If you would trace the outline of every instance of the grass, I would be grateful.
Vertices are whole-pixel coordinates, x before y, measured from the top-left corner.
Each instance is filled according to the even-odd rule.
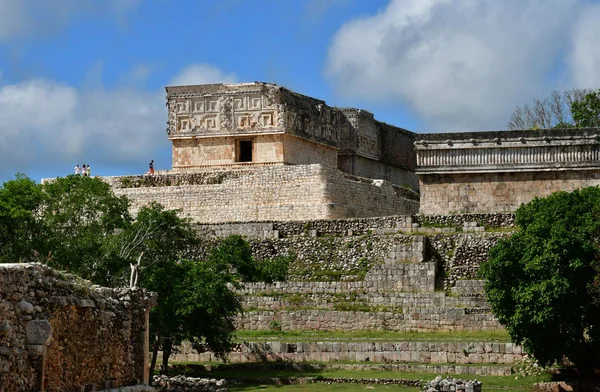
[[[319,392],[342,391],[347,392],[384,391],[414,392],[420,390],[416,388],[392,385],[374,385],[352,384],[337,384],[316,383],[312,384],[280,385],[232,385],[227,389],[232,392],[239,391],[259,391],[272,392],[277,391],[294,392],[315,391]]]
[[[209,372],[203,371],[186,371],[187,376],[233,379],[247,379],[301,377],[354,378],[406,379],[413,380],[432,380],[438,375],[434,373],[402,372],[379,370],[306,370],[275,369],[263,370],[259,369],[245,370],[237,368],[227,369],[227,366],[220,366],[218,370]],[[320,383],[293,385],[257,385],[251,381],[244,385],[231,385],[231,391],[258,390],[272,391],[284,389],[286,391],[329,391],[336,390],[352,391],[378,389],[405,391],[417,391],[417,388],[404,387],[389,385],[342,384],[324,384]],[[535,383],[542,381],[549,381],[551,377],[550,373],[538,376],[523,377],[519,376],[484,376],[462,375],[449,375],[452,377],[466,379],[476,379],[482,382],[484,391],[530,391]],[[175,368],[174,374],[183,374],[183,372],[177,372]]]
[[[359,331],[272,331],[265,330],[255,331],[246,331],[242,330],[236,332],[236,340],[240,342],[243,341],[253,341],[272,340],[276,338],[280,340],[303,341],[355,341],[359,340],[376,341],[420,341],[453,342],[510,342],[510,336],[504,331],[471,331],[441,332],[429,333],[382,331],[369,330]]]

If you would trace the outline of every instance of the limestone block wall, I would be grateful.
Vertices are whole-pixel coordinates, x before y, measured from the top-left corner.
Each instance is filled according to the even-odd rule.
[[[178,171],[192,168],[196,168],[227,165],[235,165],[238,160],[236,156],[236,142],[241,137],[236,138],[228,136],[220,137],[191,138],[174,139],[172,149],[173,153],[173,170]],[[272,135],[256,135],[249,137],[242,137],[243,140],[252,140],[253,144],[252,159],[253,163],[284,163],[284,150],[283,135],[279,134]],[[314,161],[308,163],[315,163],[320,161]]]
[[[320,163],[332,167],[337,167],[337,157],[338,153],[336,148],[323,144],[316,143],[305,139],[288,134],[283,134],[283,140],[284,162],[290,164],[311,164]]]
[[[417,162],[416,172],[419,177],[421,196],[421,213],[428,214],[511,212],[537,196],[543,197],[557,191],[571,191],[578,188],[600,184],[600,129],[596,128],[581,129],[554,129],[519,131],[479,132],[416,135],[415,147]]]
[[[422,176],[420,181],[421,201],[420,211],[425,214],[447,214],[509,212],[515,211],[521,204],[529,202],[535,197],[547,196],[556,191],[570,191],[584,187],[600,185],[600,170],[587,170],[585,171],[556,171],[508,173],[481,173]]]
[[[349,176],[329,166],[316,164],[309,165],[277,166],[250,168],[244,170],[218,171],[211,174],[198,175],[198,181],[192,176],[182,173],[182,185],[162,186],[178,182],[176,174],[167,175],[165,181],[152,179],[139,181],[135,177],[107,178],[108,183],[116,184],[115,194],[128,196],[132,201],[132,212],[136,213],[139,208],[154,201],[161,203],[168,209],[181,209],[185,215],[197,222],[240,222],[278,220],[282,221],[395,215],[416,213],[419,202],[406,198],[407,191],[384,181],[375,181]]]
[[[117,290],[102,288],[38,264],[0,264],[0,390],[9,391],[38,390],[42,381],[46,386],[46,391],[73,391],[94,384],[97,390],[142,383],[147,377],[147,315],[152,299],[142,290]]]
[[[371,292],[359,291],[345,293],[341,292],[331,293],[312,293],[303,297],[300,302],[295,294],[273,291],[270,295],[256,290],[257,295],[246,295],[240,298],[245,309],[280,310],[307,307],[323,309],[334,309],[337,301],[353,301],[357,303],[363,303],[376,307],[398,309],[408,307],[422,308],[429,307],[441,307],[484,308],[489,306],[483,297],[469,296],[474,293],[481,294],[483,290],[476,291],[480,287],[464,287],[458,283],[474,281],[459,281],[452,291],[460,296],[447,296],[445,292]],[[307,282],[305,286],[316,286],[316,283]],[[313,291],[309,289],[304,291]]]
[[[332,201],[332,206],[329,218],[338,219],[352,217],[373,217],[391,215],[412,214],[418,212],[419,202],[403,198],[406,191],[383,180],[369,180],[348,176],[337,170],[327,170],[325,184],[327,193]]]
[[[362,362],[366,360],[377,363],[410,363],[433,364],[504,364],[511,365],[523,359],[525,353],[520,346],[512,343],[452,342],[423,342],[415,341],[393,342],[284,342],[259,342],[242,343],[235,352],[231,352],[228,356],[228,362],[256,362],[260,360],[302,362]],[[175,362],[181,361],[190,362],[208,362],[216,359],[212,352],[197,353],[190,345],[184,345],[179,353],[171,359]]]
[[[348,331],[375,330],[384,330],[409,332],[458,331],[492,331],[503,330],[503,328],[491,313],[469,313],[466,309],[456,308],[408,308],[403,313],[381,312],[362,312],[322,310],[272,311],[250,311],[238,316],[235,323],[237,329],[252,330],[270,330],[273,321],[277,321],[283,330],[308,330],[331,331],[344,330]]]
[[[391,165],[375,160],[356,155],[351,156],[352,169],[348,173],[361,177],[380,179],[384,179],[394,184],[409,187],[416,190],[419,190],[419,183],[418,178],[413,171]]]

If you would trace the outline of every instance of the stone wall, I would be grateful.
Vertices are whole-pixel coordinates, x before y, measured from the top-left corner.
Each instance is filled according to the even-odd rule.
[[[509,173],[481,173],[422,176],[421,181],[421,205],[420,212],[428,214],[447,214],[505,212],[515,211],[521,204],[529,202],[535,197],[542,197],[558,191],[570,191],[588,186],[595,186],[600,184],[600,171],[592,170],[585,171],[553,171]]]
[[[276,220],[280,221],[379,216],[416,213],[419,202],[405,197],[411,192],[384,181],[374,181],[350,176],[326,165],[295,165],[252,168],[241,170],[207,172],[191,174],[176,174],[136,177],[106,178],[107,183],[115,184],[115,194],[128,196],[132,201],[132,213],[155,200],[169,209],[181,209],[185,215],[198,222],[240,222]]]
[[[424,214],[479,213],[514,211],[522,204],[530,201],[535,197],[543,197],[557,191],[571,191],[578,188],[600,184],[600,129],[564,129],[436,134],[416,135],[417,172],[420,183],[421,201],[420,212]]]
[[[335,168],[337,167],[337,150],[325,144],[318,144],[292,135],[284,134],[283,137],[283,149],[284,157],[282,157],[283,161],[288,164],[294,164],[298,165],[320,163]]]
[[[413,171],[408,170],[383,163],[379,161],[367,158],[357,155],[352,155],[348,157],[345,157],[347,169],[341,166],[340,169],[348,173],[361,177],[379,179],[383,179],[395,184],[410,188],[415,190],[419,190],[419,183],[417,178]]]
[[[361,312],[321,310],[275,311],[249,311],[238,317],[236,321],[236,328],[246,330],[271,330],[274,321],[284,330],[354,331],[375,330],[383,330],[405,332],[463,331],[500,331],[504,329],[491,313],[473,314],[462,308],[414,308],[412,309],[405,309],[403,313],[381,312]]]
[[[47,391],[73,391],[93,384],[95,389],[114,388],[126,385],[134,385],[147,380],[147,313],[153,300],[142,290],[132,289],[115,290],[99,287],[39,264],[0,264],[0,391],[38,390],[43,382]]]
[[[279,341],[275,342],[248,342],[240,344],[234,352],[229,353],[227,361],[236,363],[270,361],[303,362],[355,362],[394,363],[447,364],[513,364],[523,359],[525,354],[522,348],[514,343],[484,342],[431,342],[411,341],[389,342],[382,341],[370,342],[353,342],[349,341],[327,342]],[[171,358],[175,362],[211,362],[217,359],[212,351],[199,353],[187,343]]]

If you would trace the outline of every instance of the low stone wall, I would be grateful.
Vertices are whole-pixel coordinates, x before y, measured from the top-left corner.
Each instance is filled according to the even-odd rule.
[[[367,292],[372,293],[392,290],[401,291],[421,291],[425,292],[434,290],[436,265],[432,263],[397,263],[388,269],[389,265],[379,265],[370,270],[365,277],[366,280],[341,282],[311,282],[297,281],[279,282],[272,284],[260,283],[246,283],[238,292],[242,294],[253,294],[274,292],[292,294],[327,294],[357,292]]]
[[[227,392],[228,390],[226,380],[220,380],[214,379],[179,376],[175,376],[171,377],[163,375],[153,377],[153,384],[158,392],[207,392]]]
[[[486,213],[474,214],[470,213],[466,214],[434,215],[416,215],[414,220],[421,225],[433,224],[447,226],[453,226],[459,228],[466,226],[467,223],[476,222],[481,226],[488,228],[511,228],[515,227],[515,213],[497,212],[499,213]]]
[[[91,285],[90,283],[39,264],[0,264],[0,391],[37,390],[42,382],[46,385],[46,391],[74,391],[86,386],[102,388],[141,384],[147,376],[147,314],[153,298],[142,290],[132,289],[114,290]]]
[[[482,382],[475,380],[463,380],[451,378],[447,378],[443,379],[441,376],[437,376],[434,380],[430,381],[427,385],[426,392],[446,392],[450,391],[461,392],[482,392]]]
[[[221,222],[280,221],[383,216],[414,213],[418,211],[418,195],[412,191],[381,180],[372,180],[351,176],[325,165],[313,164],[309,165],[298,165],[251,167],[239,170],[190,173],[172,173],[164,175],[142,176],[108,177],[104,180],[113,186],[115,194],[128,196],[132,201],[131,213],[156,200],[168,209],[181,209],[185,215],[197,222],[213,223]]]
[[[425,332],[448,331],[494,331],[503,330],[503,328],[491,313],[471,313],[462,308],[411,308],[403,309],[403,313],[381,312],[361,312],[317,310],[279,311],[249,311],[237,317],[235,323],[237,329],[250,330],[272,330],[274,321],[283,330],[308,330],[331,331],[342,330],[351,331],[374,330],[384,330],[406,332]]]
[[[353,236],[386,231],[393,232],[410,228],[414,220],[413,215],[394,215],[393,216],[366,218],[344,219],[330,219],[295,221],[242,222],[217,223],[211,224],[198,224],[197,227],[199,232],[205,235],[223,237],[235,234],[260,238],[265,237],[284,238],[296,236],[310,236],[314,237],[325,236]]]
[[[503,364],[510,365],[522,360],[526,356],[521,347],[513,343],[453,342],[422,342],[418,341],[388,342],[295,342],[280,341],[276,342],[247,342],[239,345],[235,351],[228,354],[227,361],[233,363],[258,363],[266,361],[303,363],[304,362],[369,362],[390,364],[395,363],[408,363],[457,365],[480,364]],[[218,360],[214,353],[206,352],[198,353],[188,345],[181,346],[180,352],[170,358],[175,362],[213,362]]]
[[[400,231],[410,231],[415,223],[421,226],[413,230],[423,231],[432,225],[459,229],[472,222],[477,222],[480,227],[491,228],[515,228],[515,220],[514,213],[494,213],[488,214],[434,215],[398,215],[379,217],[347,219],[331,219],[292,221],[235,222],[209,223],[198,223],[197,230],[203,235],[222,237],[237,234],[257,238],[284,238],[298,236],[352,236],[368,234],[385,234],[396,233]]]
[[[244,309],[265,310],[291,310],[295,308],[334,309],[341,303],[350,303],[363,304],[375,308],[386,308],[399,310],[409,307],[419,308],[440,307],[483,308],[490,308],[484,297],[472,295],[455,297],[447,296],[445,292],[421,293],[398,292],[365,293],[358,291],[345,293],[311,294],[302,295],[298,294],[260,295],[246,295],[241,298]],[[455,293],[460,294],[469,289],[465,288]],[[459,283],[472,281],[459,281]]]

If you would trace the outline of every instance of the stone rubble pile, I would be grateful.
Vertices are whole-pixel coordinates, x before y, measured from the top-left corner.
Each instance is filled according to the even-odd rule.
[[[227,392],[228,390],[226,380],[220,379],[222,380],[203,378],[187,377],[182,375],[170,377],[165,375],[159,375],[153,377],[154,386],[158,392]]]
[[[442,376],[437,376],[436,378],[428,383],[424,386],[423,390],[427,392],[482,392],[482,382],[475,380],[464,380],[452,378],[451,377],[445,378],[440,377]]]
[[[124,387],[107,389],[103,390],[99,390],[98,392],[156,392],[156,391],[153,387],[145,385],[136,385],[134,386],[128,386]]]

